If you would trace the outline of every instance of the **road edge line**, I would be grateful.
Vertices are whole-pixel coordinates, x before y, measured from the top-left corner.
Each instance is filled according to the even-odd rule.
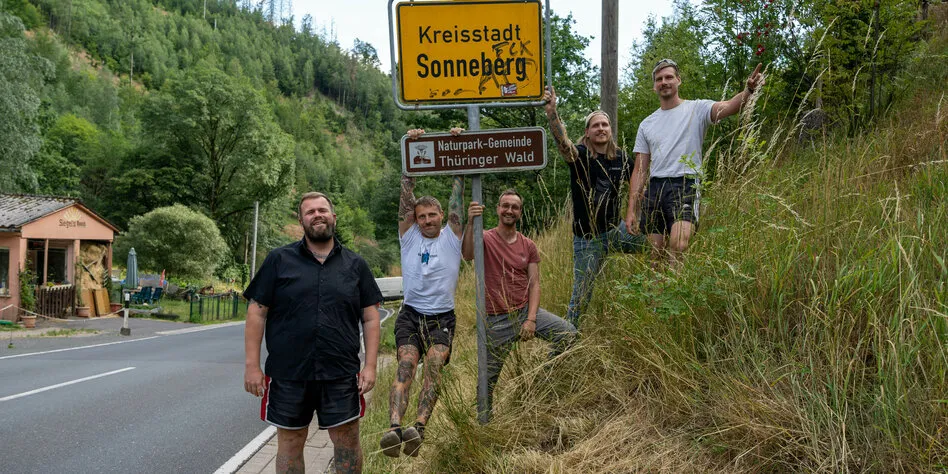
[[[171,335],[184,334],[227,327],[239,325],[244,325],[246,321],[237,321],[235,322],[209,325],[205,325],[198,327],[191,327],[166,331],[159,331],[154,334],[160,335]]]
[[[229,460],[216,470],[214,474],[233,474],[238,470],[264,446],[268,443],[271,438],[276,434],[276,427],[269,426],[240,450]]]

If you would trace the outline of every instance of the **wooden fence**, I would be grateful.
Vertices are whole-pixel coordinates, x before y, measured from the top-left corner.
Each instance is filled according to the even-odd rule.
[[[36,312],[43,315],[56,318],[66,318],[70,316],[75,316],[76,287],[72,285],[62,285],[53,287],[37,287],[35,292],[36,296]]]

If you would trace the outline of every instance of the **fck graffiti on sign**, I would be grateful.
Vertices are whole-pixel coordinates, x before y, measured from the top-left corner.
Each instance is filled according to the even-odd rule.
[[[543,91],[543,47],[541,23],[541,7],[539,1],[484,1],[470,2],[421,1],[397,4],[398,69],[401,100],[406,103],[438,102],[469,103],[497,101],[529,101],[541,98]]]

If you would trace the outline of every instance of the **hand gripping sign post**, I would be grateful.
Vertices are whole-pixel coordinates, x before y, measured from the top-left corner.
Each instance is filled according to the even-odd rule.
[[[392,7],[396,0],[388,0],[393,94],[397,107],[407,110],[467,108],[469,130],[456,139],[450,139],[442,134],[427,134],[418,140],[402,139],[403,171],[410,175],[447,174],[472,174],[472,201],[483,202],[480,173],[540,169],[546,166],[546,142],[544,129],[517,129],[495,130],[480,135],[480,107],[542,106],[543,85],[552,83],[552,66],[549,0],[545,0],[545,21],[540,0],[403,1]],[[474,244],[476,284],[478,359],[477,417],[482,424],[488,421],[487,393],[484,258],[482,216],[474,218]]]

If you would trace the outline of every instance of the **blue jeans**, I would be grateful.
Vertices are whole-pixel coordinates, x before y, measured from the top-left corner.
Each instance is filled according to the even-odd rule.
[[[584,311],[591,297],[594,281],[600,270],[605,257],[610,252],[636,253],[649,251],[649,246],[645,234],[633,235],[628,232],[624,220],[619,226],[599,235],[589,238],[574,236],[573,241],[573,256],[574,264],[573,268],[574,282],[571,298],[567,310],[566,319],[575,326],[579,327],[580,313]]]

